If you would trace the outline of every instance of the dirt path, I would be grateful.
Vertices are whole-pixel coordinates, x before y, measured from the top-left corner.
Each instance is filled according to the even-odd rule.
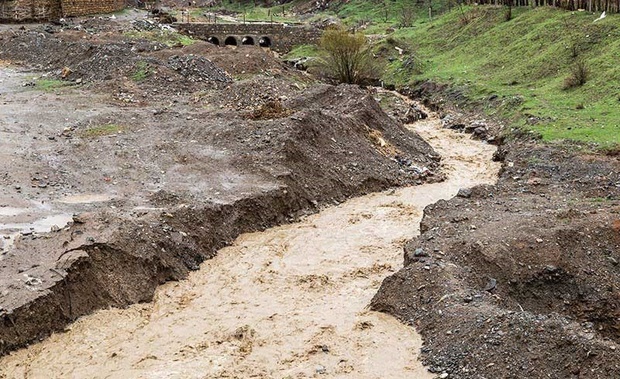
[[[221,250],[216,258],[205,263],[185,281],[166,284],[158,290],[153,303],[133,306],[128,309],[102,311],[79,320],[66,333],[54,335],[42,343],[14,353],[0,361],[1,378],[223,378],[304,378],[308,377],[379,378],[432,378],[416,359],[422,341],[415,330],[386,315],[368,311],[366,307],[377,290],[383,278],[402,266],[402,243],[417,234],[423,208],[429,204],[455,195],[459,188],[494,182],[499,166],[490,160],[495,147],[469,140],[469,136],[441,129],[439,120],[433,119],[412,125],[443,157],[449,179],[443,183],[431,184],[364,196],[325,210],[298,223],[270,229],[264,232],[243,235],[230,247]]]

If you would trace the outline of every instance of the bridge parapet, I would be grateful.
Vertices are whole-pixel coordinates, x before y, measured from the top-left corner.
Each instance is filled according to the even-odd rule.
[[[291,50],[295,45],[310,44],[318,43],[321,33],[320,29],[302,26],[293,26],[282,24],[259,23],[245,24],[222,24],[200,23],[178,23],[174,26],[181,32],[192,36],[196,38],[212,42],[219,45],[229,44],[252,44],[270,48],[281,53],[285,53]]]

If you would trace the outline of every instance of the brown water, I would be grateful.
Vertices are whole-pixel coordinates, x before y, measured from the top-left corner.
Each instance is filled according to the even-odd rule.
[[[449,177],[445,182],[382,192],[357,198],[309,217],[300,222],[240,236],[231,247],[223,248],[214,259],[206,262],[186,280],[167,284],[158,289],[153,303],[136,305],[124,310],[105,310],[78,320],[66,331],[0,360],[0,377],[13,378],[303,378],[317,377],[340,378],[432,378],[417,359],[422,340],[415,330],[386,315],[369,311],[367,306],[384,278],[402,267],[403,243],[419,233],[419,225],[424,207],[439,200],[453,197],[460,188],[495,182],[499,165],[490,161],[495,147],[470,140],[469,136],[442,129],[438,118],[409,125],[427,140],[443,157],[444,169]]]

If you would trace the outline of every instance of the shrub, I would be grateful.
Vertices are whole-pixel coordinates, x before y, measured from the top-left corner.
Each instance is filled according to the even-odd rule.
[[[341,29],[327,29],[321,37],[319,45],[321,53],[321,64],[327,75],[340,82],[352,84],[361,84],[369,77],[372,70],[371,65],[371,55],[366,37],[360,33],[353,34]]]
[[[580,59],[575,62],[571,68],[571,74],[564,80],[564,84],[563,88],[568,89],[581,86],[587,82],[589,75],[589,70],[585,61]]]
[[[414,19],[414,8],[411,6],[403,6],[401,10],[399,26],[403,28],[410,27],[413,25]]]

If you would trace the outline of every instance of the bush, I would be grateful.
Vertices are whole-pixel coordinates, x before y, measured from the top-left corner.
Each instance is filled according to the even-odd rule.
[[[321,64],[327,75],[342,83],[356,84],[360,84],[367,80],[372,72],[371,55],[366,37],[360,33],[351,34],[345,30],[339,29],[327,29],[321,37],[319,45],[321,53]]]
[[[587,82],[589,75],[589,70],[584,60],[577,60],[571,68],[571,74],[564,80],[564,84],[563,88],[568,89],[578,87],[583,85]]]
[[[410,27],[413,25],[414,21],[414,8],[411,6],[403,6],[403,8],[401,9],[399,26],[403,28]]]

